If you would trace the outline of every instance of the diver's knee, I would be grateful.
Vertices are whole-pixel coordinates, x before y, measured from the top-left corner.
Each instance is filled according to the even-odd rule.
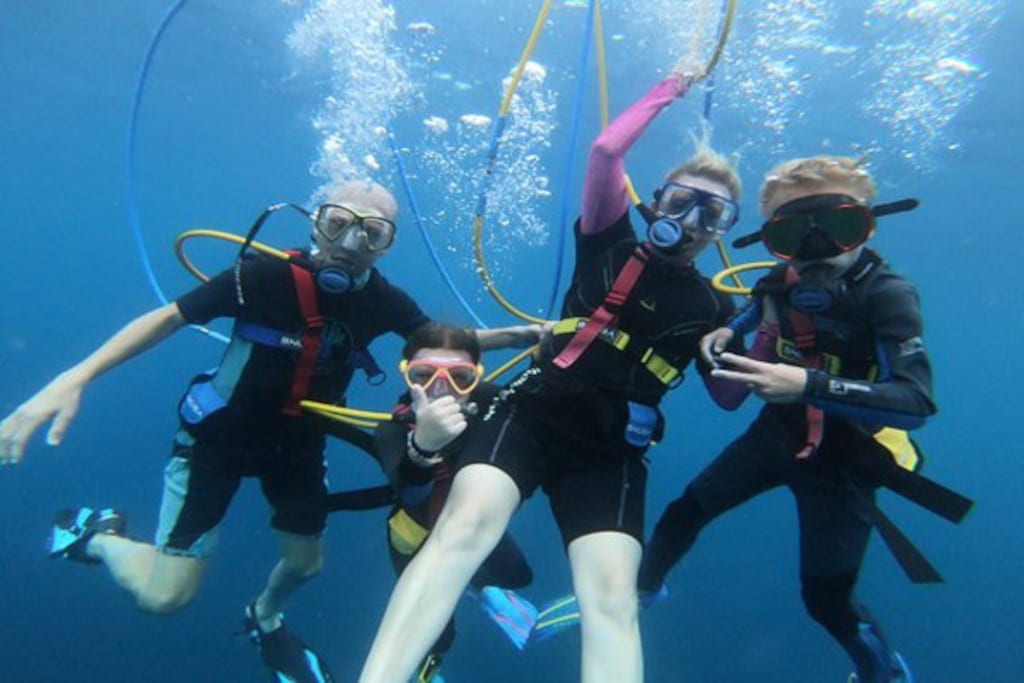
[[[506,524],[504,519],[499,515],[475,508],[465,508],[452,511],[437,523],[431,534],[441,552],[462,552],[479,553],[494,546],[497,540],[504,531]]]
[[[577,587],[577,596],[582,614],[627,625],[636,621],[638,613],[638,599],[635,573],[622,571],[606,573],[587,582],[585,587]]]
[[[157,616],[167,616],[177,613],[191,602],[196,592],[195,587],[182,585],[157,588],[149,588],[141,592],[136,598],[136,606],[145,613]]]

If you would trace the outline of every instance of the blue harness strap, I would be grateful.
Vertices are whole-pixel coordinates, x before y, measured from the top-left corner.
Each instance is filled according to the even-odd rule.
[[[209,415],[225,407],[227,404],[213,386],[212,379],[209,379],[192,384],[179,406],[179,413],[182,420],[191,425],[198,424]]]
[[[289,333],[267,326],[238,319],[234,327],[234,332],[236,336],[244,340],[263,346],[288,350],[300,351],[302,347],[301,336]]]

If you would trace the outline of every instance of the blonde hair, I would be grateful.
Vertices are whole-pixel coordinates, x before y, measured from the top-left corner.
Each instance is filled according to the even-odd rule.
[[[732,161],[711,146],[710,137],[710,126],[703,125],[699,136],[691,131],[690,135],[696,149],[692,156],[666,174],[665,181],[670,182],[682,175],[700,176],[722,184],[728,188],[732,201],[739,202],[742,186],[739,176]]]
[[[784,189],[794,188],[811,192],[839,185],[849,190],[848,194],[865,203],[871,203],[876,193],[876,187],[874,181],[866,168],[866,159],[831,155],[819,155],[813,157],[792,159],[778,164],[766,176],[760,194],[760,208],[763,215],[768,215],[767,207],[772,205],[777,193]]]

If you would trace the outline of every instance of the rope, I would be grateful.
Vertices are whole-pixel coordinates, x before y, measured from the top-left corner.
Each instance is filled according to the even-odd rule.
[[[559,211],[559,236],[554,279],[545,312],[545,317],[551,317],[560,288],[566,242],[569,231],[569,210],[570,202],[576,202],[575,193],[571,191],[576,148],[579,136],[583,102],[586,89],[589,63],[590,45],[593,35],[595,15],[599,0],[590,0],[580,62],[577,72],[578,76],[578,84],[574,101],[568,148],[565,164],[562,188],[562,198]]]
[[[138,125],[142,99],[151,66],[160,43],[171,22],[188,0],[177,0],[174,4],[169,8],[155,30],[146,50],[137,78],[130,105],[128,126],[126,130],[125,163],[125,205],[129,223],[144,272],[151,289],[160,303],[167,306],[169,301],[158,281],[144,239],[135,183],[137,138]],[[229,338],[202,325],[190,325],[191,328],[223,343],[227,343]]]
[[[390,130],[387,136],[396,165],[401,183],[414,217],[418,229],[433,262],[451,292],[474,321],[478,327],[484,328],[488,327],[472,308],[468,302],[457,289],[452,278],[444,266],[430,237],[423,220],[407,174],[400,150],[397,144],[395,135]]]

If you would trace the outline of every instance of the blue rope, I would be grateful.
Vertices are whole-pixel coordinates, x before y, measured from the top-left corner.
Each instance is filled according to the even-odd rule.
[[[586,88],[589,65],[590,44],[592,40],[596,4],[597,0],[590,0],[587,17],[587,22],[580,63],[578,70],[579,82],[575,97],[571,130],[562,189],[562,201],[560,205],[559,242],[554,282],[546,309],[545,318],[550,318],[559,292],[568,230],[570,202],[576,200],[571,191],[574,159],[579,135],[583,101]]]
[[[714,79],[715,75],[711,74],[705,82],[704,87],[705,96],[703,110],[703,117],[705,121],[709,123],[712,106],[713,95],[715,88]],[[723,0],[717,34],[720,36],[723,28],[728,10],[729,0]]]
[[[177,0],[166,13],[154,32],[147,49],[137,77],[136,83],[132,97],[126,139],[125,204],[129,222],[134,234],[135,244],[150,287],[162,305],[170,303],[157,279],[144,239],[134,180],[135,176],[136,142],[141,103],[150,68],[163,35],[176,14],[181,10],[187,0]],[[200,325],[191,325],[194,329],[224,343],[229,341],[228,337]]]
[[[706,122],[710,122],[710,118],[714,88],[714,75],[709,76],[704,85],[704,90],[705,94],[703,110],[703,117]]]
[[[508,113],[495,119],[490,142],[488,146],[488,155],[485,175],[482,182],[475,210],[474,219],[481,219],[485,216],[487,204],[487,197],[493,185],[494,179],[494,172],[501,139],[508,120]]]
[[[434,264],[450,290],[478,327],[484,328],[488,327],[459,292],[449,274],[442,263],[426,228],[420,212],[407,175],[402,157],[393,132],[389,131],[387,136],[396,165],[401,183],[412,211],[417,226]]]
[[[162,37],[174,17],[182,8],[188,0],[177,0],[166,13],[152,36],[140,68],[132,98],[126,140],[126,169],[125,186],[126,206],[129,222],[133,230],[137,250],[151,288],[160,302],[166,306],[168,300],[157,280],[143,236],[134,178],[135,172],[136,144],[138,124],[142,98],[151,65]]]

